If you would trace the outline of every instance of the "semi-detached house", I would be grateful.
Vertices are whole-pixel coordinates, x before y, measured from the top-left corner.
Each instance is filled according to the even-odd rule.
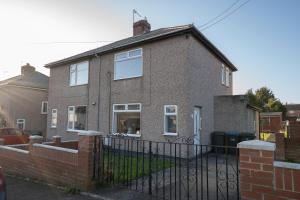
[[[50,69],[49,93],[49,109],[47,133],[47,137],[50,138],[55,135],[60,135],[65,139],[77,139],[77,130],[96,130],[108,134],[122,133],[129,137],[136,137],[146,140],[164,141],[181,137],[194,137],[196,143],[208,144],[210,140],[210,133],[214,131],[214,97],[232,95],[232,80],[233,74],[237,69],[214,45],[205,38],[195,26],[188,25],[157,29],[152,31],[149,23],[144,19],[133,24],[133,36],[74,56],[50,63],[45,66]]]

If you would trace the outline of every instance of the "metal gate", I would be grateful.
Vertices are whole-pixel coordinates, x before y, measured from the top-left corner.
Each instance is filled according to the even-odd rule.
[[[217,146],[207,145],[197,145],[193,144],[193,139],[180,138],[172,142],[158,142],[142,140],[125,137],[96,137],[94,143],[94,169],[93,178],[102,187],[123,186],[136,191],[147,193],[158,199],[197,199],[240,199],[239,188],[238,149],[234,147]]]

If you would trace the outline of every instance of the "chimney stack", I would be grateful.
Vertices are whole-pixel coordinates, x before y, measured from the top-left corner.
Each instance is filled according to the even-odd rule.
[[[34,72],[35,72],[35,67],[31,66],[28,62],[27,64],[21,67],[21,74],[25,76]]]
[[[134,23],[133,26],[133,36],[135,36],[150,32],[151,28],[151,26],[148,22],[147,19],[143,19],[145,20],[140,20]]]

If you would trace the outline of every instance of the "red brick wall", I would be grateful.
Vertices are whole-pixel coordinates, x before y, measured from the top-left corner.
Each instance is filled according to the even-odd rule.
[[[46,148],[42,145],[38,144],[39,145],[34,144],[30,146],[29,151],[13,150],[4,146],[0,146],[0,164],[6,172],[47,182],[52,184],[65,186],[76,187],[84,189],[89,189],[92,185],[92,175],[93,163],[91,159],[92,157],[92,146],[94,137],[88,136],[80,136],[79,151],[73,150],[71,152],[58,149],[51,148]]]
[[[247,149],[242,148],[240,151],[240,184],[241,196],[243,200],[273,200],[278,199],[282,200],[295,199],[300,199],[300,170],[274,167],[274,151],[257,150]]]

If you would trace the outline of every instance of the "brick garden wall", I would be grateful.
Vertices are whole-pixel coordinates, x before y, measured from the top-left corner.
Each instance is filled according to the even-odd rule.
[[[89,189],[92,185],[92,175],[93,165],[92,158],[93,142],[94,136],[80,136],[78,146],[79,146],[78,150],[64,148],[42,144],[40,144],[42,140],[36,141],[31,141],[28,151],[0,145],[0,166],[2,166],[5,172],[43,181],[51,184],[74,187],[85,189]]]
[[[274,162],[274,154],[275,146],[274,144],[260,141],[247,141],[239,144],[240,152],[240,185],[241,195],[242,199],[247,200],[273,200],[277,199],[281,200],[300,199],[300,164],[296,164],[280,162]],[[274,146],[274,150],[272,150],[272,145]]]
[[[289,137],[285,138],[283,133],[277,133],[275,134],[276,148],[276,160],[285,160],[289,161],[300,162],[300,123],[298,122],[291,121],[289,126],[288,129],[288,136]]]

